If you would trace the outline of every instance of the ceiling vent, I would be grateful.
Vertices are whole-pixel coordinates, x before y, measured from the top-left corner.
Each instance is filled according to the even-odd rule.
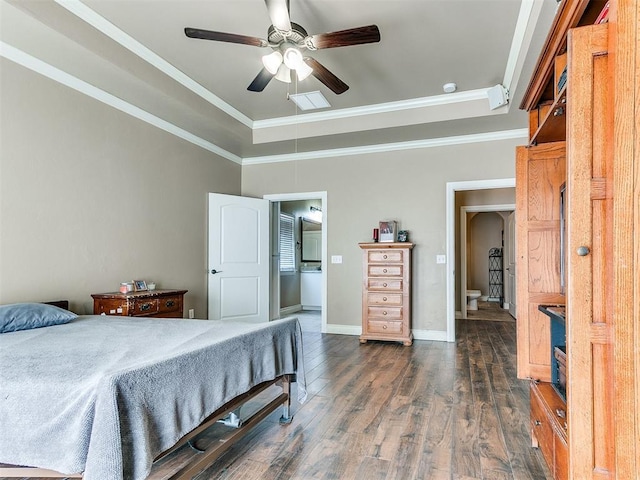
[[[314,92],[309,92],[289,95],[289,99],[290,99],[302,110],[311,110],[330,107],[331,106],[327,100],[320,91],[312,91]]]

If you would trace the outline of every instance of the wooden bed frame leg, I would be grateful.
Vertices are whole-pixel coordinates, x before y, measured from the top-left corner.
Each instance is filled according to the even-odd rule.
[[[283,410],[282,415],[279,421],[280,424],[290,424],[293,418],[290,413],[291,399],[291,382],[292,380],[290,375],[286,375],[283,377],[282,386],[283,394],[286,394],[286,399],[282,406]]]

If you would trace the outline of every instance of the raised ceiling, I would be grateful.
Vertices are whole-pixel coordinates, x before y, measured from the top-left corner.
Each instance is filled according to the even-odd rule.
[[[337,96],[313,77],[288,85],[273,79],[261,94],[246,89],[261,68],[261,57],[271,49],[186,38],[184,26],[266,38],[270,23],[264,0],[83,0],[0,0],[2,56],[109,104],[239,163],[325,156],[340,152],[402,148],[421,143],[496,135],[521,135],[527,124],[526,115],[517,108],[556,9],[556,0],[290,0],[291,19],[313,34],[375,24],[380,28],[381,42],[315,51],[313,56],[351,87],[346,93]],[[323,93],[332,107],[308,113],[299,112],[287,94],[317,90]],[[490,111],[486,90],[500,83],[510,91],[509,105]],[[458,87],[457,93],[444,94],[442,85],[454,81]]]

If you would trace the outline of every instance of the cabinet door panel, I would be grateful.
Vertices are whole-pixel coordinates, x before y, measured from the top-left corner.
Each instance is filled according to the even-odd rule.
[[[535,230],[529,232],[529,249],[527,261],[528,261],[529,281],[529,293],[536,293],[560,292],[560,258],[559,229],[556,229],[555,223],[540,231]]]
[[[613,256],[613,189],[607,187],[613,180],[612,158],[604,147],[612,136],[610,132],[611,124],[607,45],[608,25],[604,24],[574,29],[569,36],[569,71],[568,81],[572,87],[568,94],[568,106],[567,155],[569,170],[567,181],[568,205],[567,237],[568,242],[567,317],[567,360],[569,444],[569,477],[582,479],[613,478],[615,467],[612,446],[616,444],[613,419],[613,402],[614,386],[610,368],[614,360],[612,344],[614,315]],[[588,252],[585,256],[577,253],[578,247],[588,247]]]
[[[551,378],[551,360],[549,319],[537,310],[539,304],[564,303],[560,287],[559,249],[560,223],[560,188],[566,177],[566,158],[565,141],[530,147],[518,147],[516,159],[516,221],[517,301],[517,338],[518,346],[517,361],[519,378],[533,378],[548,382]]]

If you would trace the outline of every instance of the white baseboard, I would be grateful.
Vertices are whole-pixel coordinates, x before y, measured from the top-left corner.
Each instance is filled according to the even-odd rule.
[[[455,318],[457,319],[461,319],[462,317],[462,312],[460,311],[456,311],[455,314]]]
[[[447,331],[423,330],[412,329],[414,339],[419,340],[447,341]],[[347,325],[327,324],[327,329],[326,333],[333,334],[349,335],[358,336],[362,334],[362,327],[360,326]]]
[[[286,307],[280,309],[280,316],[287,316],[298,312],[302,310],[302,305],[299,304]]]
[[[326,333],[332,334],[351,335],[358,336],[362,334],[362,327],[360,326],[349,325],[327,324],[327,329]]]
[[[447,342],[447,331],[424,330],[420,330],[414,329],[412,331],[415,340],[427,340],[440,341]]]

